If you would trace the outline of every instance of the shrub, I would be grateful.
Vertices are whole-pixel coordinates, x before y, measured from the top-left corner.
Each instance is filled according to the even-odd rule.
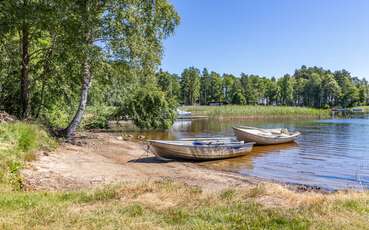
[[[109,121],[113,116],[115,113],[116,108],[107,106],[102,106],[98,105],[100,106],[96,106],[90,107],[88,108],[83,121],[81,127],[87,129],[104,129],[109,128]]]
[[[67,126],[72,117],[71,113],[61,108],[65,108],[65,106],[63,105],[54,105],[49,108],[48,108],[46,112],[42,114],[42,116],[47,122],[51,127],[58,128],[62,128]]]
[[[120,116],[127,117],[133,120],[134,124],[138,127],[142,129],[166,129],[172,126],[176,117],[176,108],[177,104],[175,99],[166,97],[165,93],[161,91],[155,87],[149,87],[136,90],[133,94],[120,109],[118,112]]]

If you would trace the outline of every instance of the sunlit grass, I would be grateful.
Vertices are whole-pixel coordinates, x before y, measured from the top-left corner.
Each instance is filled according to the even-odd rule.
[[[312,192],[296,193],[276,184],[262,184],[240,189],[235,188],[217,192],[206,192],[196,187],[165,180],[163,181],[148,181],[144,183],[120,185],[87,191],[61,192],[27,192],[4,193],[0,198],[0,228],[9,229],[16,225],[20,229],[119,229],[123,228],[130,229],[262,229],[364,229],[369,223],[368,215],[369,193],[347,192],[334,193],[329,195]]]
[[[37,125],[19,122],[12,123],[0,124],[0,185],[2,185],[0,190],[10,189],[9,186],[15,189],[19,189],[21,186],[21,179],[19,175],[19,171],[23,166],[26,161],[30,161],[35,159],[34,151],[42,149],[47,150],[55,147],[56,143],[45,131]]]
[[[273,118],[280,118],[307,117],[322,118],[329,117],[329,110],[301,107],[275,106],[263,106],[241,105],[226,105],[224,106],[184,106],[183,109],[187,111],[190,111],[197,115],[204,115],[212,117],[237,117],[262,118],[268,117]]]

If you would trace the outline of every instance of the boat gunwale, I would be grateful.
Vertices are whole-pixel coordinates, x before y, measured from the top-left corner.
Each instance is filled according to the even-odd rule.
[[[245,131],[243,130],[251,129],[260,130],[264,130],[259,128],[255,128],[249,127],[251,128],[246,128],[232,127],[233,129],[238,131],[247,133],[249,135],[257,137],[272,139],[276,139],[279,140],[295,138],[301,135],[301,132],[297,131],[292,132],[292,134],[288,135],[289,134],[285,134],[289,136],[285,136],[269,135],[259,135]],[[246,125],[245,127],[247,127]]]
[[[239,149],[252,147],[257,143],[255,142],[248,142],[241,144],[232,144],[228,143],[218,144],[202,145],[185,144],[181,145],[173,143],[168,143],[168,141],[160,140],[149,140],[149,142],[150,144],[155,143],[173,146],[187,147],[192,148],[234,148],[237,146],[239,146],[238,150]],[[189,141],[187,142],[193,143],[193,141]]]

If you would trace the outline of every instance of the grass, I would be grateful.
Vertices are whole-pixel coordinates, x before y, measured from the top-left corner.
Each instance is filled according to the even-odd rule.
[[[162,228],[167,229],[365,229],[369,223],[369,193],[344,192],[325,195],[316,193],[296,193],[278,185],[270,184],[259,184],[256,188],[252,186],[250,188],[227,190],[220,192],[205,192],[198,188],[166,180],[154,182],[150,181],[140,184],[129,184],[88,191],[58,192],[28,192],[4,193],[0,198],[0,229],[12,229],[13,225],[20,229],[158,229]]]
[[[212,117],[225,118],[229,117],[230,118],[255,118],[253,119],[262,118],[299,118],[303,117],[320,118],[324,118],[329,117],[329,110],[317,109],[313,108],[301,107],[275,106],[263,106],[241,105],[228,105],[224,106],[184,106],[183,109],[187,111],[191,111],[194,115],[204,115]]]
[[[262,183],[244,188],[233,187],[222,191],[204,191],[199,187],[187,185],[170,180],[150,181],[143,183],[133,183],[74,191],[24,191],[16,186],[21,183],[13,184],[9,176],[15,173],[19,176],[19,169],[23,167],[26,161],[34,159],[31,155],[39,149],[47,149],[55,147],[55,143],[42,128],[35,125],[24,123],[0,124],[1,168],[0,229],[37,229],[365,229],[369,224],[369,192],[355,192],[351,191],[326,194],[312,192],[298,193],[287,189],[280,185],[268,183]]]
[[[44,130],[37,125],[18,122],[14,123],[0,124],[0,187],[1,185],[0,191],[12,189],[21,189],[21,179],[19,173],[19,171],[27,161],[35,160],[34,152],[41,149],[47,150],[55,147],[56,143]]]

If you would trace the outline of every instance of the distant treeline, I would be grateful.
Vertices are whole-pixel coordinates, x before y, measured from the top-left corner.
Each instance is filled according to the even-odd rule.
[[[216,102],[220,102],[226,104],[252,104],[302,106],[321,108],[334,107],[334,106],[347,107],[362,105],[368,105],[369,101],[369,85],[365,78],[361,79],[351,76],[350,72],[344,70],[334,71],[323,69],[323,68],[303,66],[295,71],[293,75],[287,74],[279,78],[240,73],[240,76],[235,76],[231,74],[220,74],[213,71],[209,72],[206,68],[201,71],[195,67],[191,67],[184,69],[180,76],[160,70],[157,75],[159,86],[170,96],[176,97],[181,104],[190,105],[196,104],[207,105]]]

